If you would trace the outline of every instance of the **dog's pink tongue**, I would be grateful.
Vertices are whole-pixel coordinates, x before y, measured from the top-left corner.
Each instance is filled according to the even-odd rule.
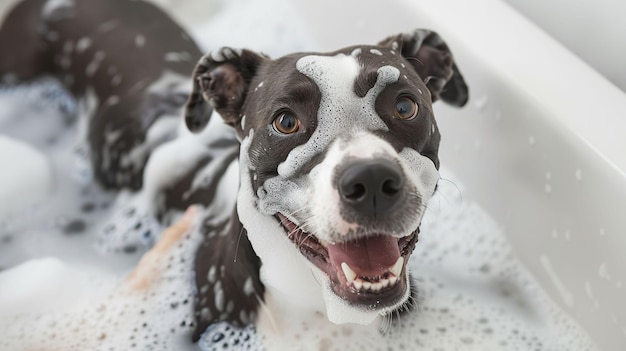
[[[375,277],[380,276],[387,272],[396,262],[400,256],[400,252],[397,239],[386,235],[382,235],[355,240],[343,243],[332,244],[327,247],[331,265],[341,273],[341,263],[345,261],[358,276],[367,277]]]

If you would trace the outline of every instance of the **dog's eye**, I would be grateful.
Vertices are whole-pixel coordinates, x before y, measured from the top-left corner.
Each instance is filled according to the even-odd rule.
[[[399,98],[396,102],[396,106],[394,112],[394,116],[399,119],[404,120],[408,120],[412,119],[417,115],[418,111],[418,106],[415,101],[408,97],[404,96]]]
[[[280,133],[285,134],[291,134],[299,130],[300,122],[292,113],[288,112],[281,113],[274,119],[273,124],[274,128]]]

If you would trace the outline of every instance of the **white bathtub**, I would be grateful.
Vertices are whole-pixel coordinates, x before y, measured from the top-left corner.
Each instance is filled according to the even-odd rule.
[[[471,100],[464,109],[455,109],[436,103],[436,114],[443,138],[440,158],[445,169],[450,170],[462,188],[463,196],[476,200],[505,230],[518,256],[556,302],[586,330],[602,350],[621,350],[626,343],[626,304],[622,299],[626,291],[626,163],[626,139],[620,136],[626,128],[626,95],[516,12],[499,0],[436,0],[389,0],[384,2],[371,0],[318,1],[297,0],[292,2],[312,43],[300,43],[303,49],[333,50],[346,45],[375,42],[391,34],[421,27],[436,30],[449,44],[470,88]],[[203,1],[186,0],[179,8],[178,18],[185,18],[185,13],[195,13],[188,27],[200,24],[202,19],[196,15],[206,6]],[[215,33],[221,39],[203,38],[213,46],[225,44],[242,46],[237,36],[246,34],[240,30],[232,33]],[[254,43],[271,54],[281,53],[281,40],[269,40],[264,43]],[[284,18],[287,30],[295,19]],[[165,5],[178,2],[163,0],[158,2]],[[299,45],[291,42],[290,49]]]
[[[436,103],[436,114],[442,135],[441,162],[454,173],[463,185],[463,194],[476,200],[503,226],[519,257],[558,304],[584,327],[602,350],[621,350],[626,344],[626,222],[626,140],[626,95],[509,6],[498,0],[465,1],[461,0],[395,0],[382,2],[357,0],[313,2],[298,0],[297,5],[308,20],[316,45],[321,49],[330,49],[356,43],[368,43],[414,27],[427,27],[439,32],[452,49],[470,88],[471,98],[467,107],[459,110]]]

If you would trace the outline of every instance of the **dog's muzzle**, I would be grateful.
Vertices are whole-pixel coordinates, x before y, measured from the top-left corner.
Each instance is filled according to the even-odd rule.
[[[392,160],[382,158],[351,160],[336,170],[333,183],[339,195],[339,210],[344,221],[355,228],[353,232],[344,233],[345,239],[328,242],[321,239],[318,233],[307,232],[279,212],[278,217],[287,232],[289,237],[298,247],[301,253],[329,277],[332,290],[345,301],[373,310],[396,305],[406,296],[407,287],[406,274],[406,263],[417,242],[418,228],[410,233],[393,229],[402,219],[398,214],[406,211],[409,197],[407,193],[407,181],[400,165]]]

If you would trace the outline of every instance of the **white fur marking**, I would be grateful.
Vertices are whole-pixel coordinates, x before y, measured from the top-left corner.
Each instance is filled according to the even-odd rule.
[[[191,54],[185,51],[181,52],[170,52],[166,53],[163,57],[164,61],[169,62],[177,62],[186,61],[191,59]]]
[[[258,91],[259,88],[263,87],[264,83],[265,82],[260,82],[255,88],[254,90],[255,92]]]
[[[117,86],[121,83],[123,79],[121,75],[117,74],[119,75],[115,75],[111,80],[111,85],[113,86]]]
[[[158,79],[151,83],[147,90],[148,93],[162,94],[164,97],[168,94],[174,93],[178,93],[185,94],[189,91],[191,91],[191,80],[186,76],[170,70],[165,70]]]
[[[81,37],[76,43],[76,52],[81,53],[88,49],[91,46],[92,42],[90,38],[86,37]]]
[[[214,286],[214,303],[217,310],[221,312],[224,310],[225,300],[224,292],[222,288],[222,282],[218,280],[216,284]]]
[[[117,95],[111,95],[105,102],[105,104],[111,106],[111,105],[115,105],[119,103],[120,99]]]
[[[97,29],[101,32],[107,32],[112,30],[116,28],[119,24],[119,20],[117,19],[113,19],[99,25]]]
[[[73,0],[48,0],[45,4],[42,9],[42,17],[45,19],[50,18],[55,11],[61,8],[66,7],[71,7],[75,5]]]
[[[244,292],[247,296],[251,295],[255,293],[253,282],[251,277],[248,277],[245,282],[244,285]]]
[[[88,64],[85,70],[85,74],[89,77],[92,77],[100,67],[102,61],[106,56],[106,54],[102,51],[97,51],[94,55],[94,57],[92,61]]]
[[[135,43],[136,47],[140,47],[138,48],[144,47],[146,43],[146,39],[144,35],[140,34],[139,34],[135,36]]]
[[[87,66],[85,70],[85,74],[87,77],[91,77],[95,74],[99,67],[100,63],[99,61],[91,61]]]

